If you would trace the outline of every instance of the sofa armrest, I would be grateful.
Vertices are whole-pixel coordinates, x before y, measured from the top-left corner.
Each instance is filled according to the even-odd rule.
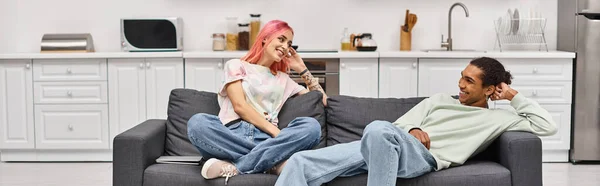
[[[494,145],[498,153],[498,162],[511,171],[512,186],[542,186],[542,150],[541,139],[537,136],[531,133],[525,132],[505,132],[497,139]]]
[[[148,120],[118,135],[114,138],[113,161],[113,186],[142,186],[143,182],[143,175],[146,168],[156,162],[154,161],[164,153],[164,148],[166,132],[166,120]]]

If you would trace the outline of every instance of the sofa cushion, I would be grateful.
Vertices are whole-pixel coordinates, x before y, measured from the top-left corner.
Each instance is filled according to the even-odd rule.
[[[168,164],[155,164],[150,166],[144,171],[143,182],[143,186],[165,186],[169,185],[178,186],[221,186],[225,185],[225,178],[206,180],[201,176],[201,166]],[[245,186],[249,185],[258,186],[271,186],[275,184],[277,176],[269,174],[246,174],[235,176],[230,178],[227,185],[230,186]]]
[[[167,126],[166,130],[167,132],[165,142],[165,154],[171,156],[198,156],[200,155],[197,149],[191,143],[188,138],[187,131],[187,122],[195,113],[205,113],[215,115],[219,114],[220,107],[219,107],[216,93],[206,92],[189,89],[175,89],[171,91],[167,113]]]
[[[195,113],[204,113],[218,115],[220,109],[218,102],[217,94],[212,92],[199,91],[191,89],[173,89],[170,94],[168,107],[167,130],[165,146],[165,155],[176,156],[196,156],[200,155],[197,149],[190,142],[187,135],[187,122]],[[288,123],[297,117],[304,116],[315,117],[320,123],[324,134],[325,128],[325,120],[324,107],[321,100],[322,94],[316,91],[312,91],[306,94],[289,98],[283,106],[278,118],[280,128],[286,127]],[[325,146],[325,135],[322,135],[320,147]]]
[[[421,186],[425,185],[430,186],[511,186],[511,174],[509,170],[499,164],[489,161],[468,161],[462,166],[451,168],[444,170],[427,174],[420,177],[409,179],[404,179],[398,178],[396,185],[399,186]],[[362,186],[367,185],[367,174],[364,174],[356,176],[343,178],[336,178],[326,185],[330,186]]]
[[[404,98],[365,98],[337,95],[328,98],[328,106],[326,107],[327,119],[327,146],[359,140],[361,139],[364,128],[370,123],[375,120],[383,120],[393,122],[425,98],[424,97]]]
[[[309,93],[302,95],[289,98],[284,104],[278,116],[279,122],[278,126],[281,129],[285,128],[291,121],[298,117],[307,116],[315,118],[319,122],[321,126],[321,136],[319,145],[316,146],[316,148],[321,148],[326,146],[326,119],[325,108],[322,102],[323,96],[321,92],[317,91],[310,91]]]

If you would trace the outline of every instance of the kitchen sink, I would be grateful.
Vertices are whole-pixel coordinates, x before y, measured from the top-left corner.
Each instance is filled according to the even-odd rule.
[[[487,51],[482,50],[466,49],[454,49],[451,51],[445,50],[447,49],[431,49],[427,50],[422,50],[425,52],[481,52],[485,53]]]

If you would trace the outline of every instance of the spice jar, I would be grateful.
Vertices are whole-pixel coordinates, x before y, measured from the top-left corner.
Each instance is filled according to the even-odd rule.
[[[227,17],[226,20],[227,20],[228,30],[226,36],[226,50],[230,51],[234,51],[237,50],[238,42],[238,28],[237,17]]]
[[[225,35],[221,33],[214,33],[213,36],[213,51],[221,51],[225,50]]]
[[[258,34],[260,30],[261,24],[261,18],[260,20],[261,14],[250,14],[251,19],[250,20],[250,45],[253,45],[256,40]]]
[[[247,24],[238,24],[239,28],[238,37],[238,50],[249,50],[250,46],[250,41],[249,24],[245,23]]]

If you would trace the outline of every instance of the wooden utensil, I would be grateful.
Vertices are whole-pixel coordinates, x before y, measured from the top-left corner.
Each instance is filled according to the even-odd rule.
[[[406,17],[406,23],[401,30],[400,37],[400,50],[403,51],[410,51],[412,47],[412,29],[415,25],[417,21],[417,17],[415,14],[411,14],[409,13]]]
[[[409,9],[407,9],[406,12],[404,25],[402,26],[402,30],[407,31],[408,31],[408,27],[409,17],[410,13],[409,15]]]
[[[413,27],[414,27],[417,22],[417,16],[415,14],[411,14],[409,15],[408,24],[408,32],[411,32]]]

